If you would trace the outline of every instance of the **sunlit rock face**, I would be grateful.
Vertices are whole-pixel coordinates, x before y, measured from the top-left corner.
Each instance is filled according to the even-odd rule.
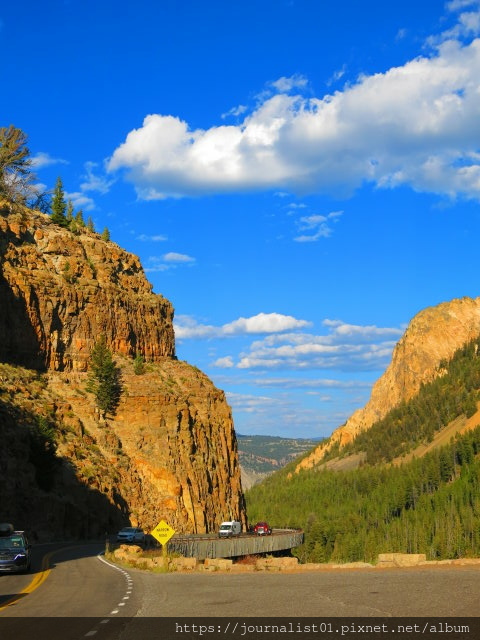
[[[7,203],[0,203],[0,364],[0,415],[7,445],[0,453],[0,465],[12,471],[0,487],[1,518],[33,531],[39,539],[62,535],[68,537],[100,535],[129,522],[150,531],[162,518],[180,532],[214,532],[222,520],[233,518],[246,522],[235,432],[231,412],[224,395],[200,370],[176,359],[172,304],[153,292],[138,258],[87,229],[77,234],[53,224],[48,216],[27,210],[13,214]],[[102,334],[121,371],[123,391],[115,414],[103,419],[96,409],[93,396],[85,390],[91,348]],[[44,416],[56,424],[57,456],[61,463],[48,487],[38,485],[38,463],[31,455],[31,425]],[[144,373],[135,373],[134,358],[139,353],[145,361]]]

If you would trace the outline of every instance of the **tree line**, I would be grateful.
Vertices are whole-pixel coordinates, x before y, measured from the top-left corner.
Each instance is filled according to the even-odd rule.
[[[83,211],[79,210],[75,213],[73,204],[71,200],[66,201],[62,178],[58,177],[53,191],[43,190],[36,181],[36,176],[33,170],[34,164],[28,147],[26,134],[20,129],[11,125],[7,127],[0,127],[0,195],[12,204],[14,208],[26,207],[50,214],[53,222],[76,233],[85,228],[95,232],[94,222],[90,216],[85,222]],[[106,226],[101,235],[104,240],[110,240],[110,232]]]

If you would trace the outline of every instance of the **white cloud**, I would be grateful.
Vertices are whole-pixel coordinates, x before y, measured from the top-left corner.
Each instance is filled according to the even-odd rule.
[[[382,369],[387,365],[396,342],[403,333],[403,329],[393,328],[380,328],[373,325],[363,326],[347,324],[340,321],[325,320],[323,324],[330,332],[325,335],[316,335],[304,333],[271,335],[252,343],[248,352],[241,354],[237,367],[241,369],[294,369],[298,370],[317,369],[334,369],[346,371],[357,370],[371,371]]]
[[[269,83],[269,87],[270,86],[280,93],[288,93],[294,89],[298,89],[305,88],[308,84],[308,79],[304,76],[300,74],[295,74],[290,77],[282,77],[275,81]]]
[[[141,127],[130,132],[124,143],[115,150],[108,164],[109,171],[126,170],[140,197],[147,199],[190,196],[212,193],[270,189],[300,193],[329,192],[348,194],[366,182],[384,189],[407,185],[416,190],[452,196],[480,197],[480,163],[477,152],[480,147],[480,130],[477,125],[480,117],[480,39],[465,44],[455,39],[461,31],[476,32],[478,15],[466,11],[459,20],[454,33],[427,56],[419,57],[385,72],[359,78],[356,83],[330,95],[308,98],[287,93],[293,88],[303,87],[306,81],[302,76],[281,79],[270,85],[283,93],[265,95],[254,111],[236,126],[217,125],[206,129],[191,129],[187,122],[171,115],[149,114]]]
[[[221,115],[221,118],[224,119],[230,116],[234,116],[237,117],[244,114],[248,109],[249,108],[245,105],[240,105],[236,107],[234,107],[227,112]]]
[[[258,413],[256,414],[268,413],[273,410],[278,410],[278,398],[264,396],[227,392],[226,396],[229,403],[235,410],[250,413]]]
[[[195,258],[188,255],[175,252],[171,252],[164,254],[163,259],[165,262],[172,263],[191,263],[195,262]]]
[[[219,358],[214,362],[212,366],[220,368],[233,368],[234,366],[234,362],[232,357],[231,356],[227,356],[225,357]]]
[[[144,234],[140,234],[136,239],[143,242],[162,242],[167,241],[168,237],[161,235],[151,235],[151,236]]]
[[[88,197],[82,192],[70,192],[65,194],[66,200],[71,200],[75,208],[89,211],[95,209],[95,204],[92,198]]]
[[[332,76],[327,82],[327,86],[330,86],[335,83],[339,81],[345,74],[346,70],[346,66],[345,65],[340,69],[335,71]]]
[[[353,390],[359,390],[370,389],[373,383],[357,380],[343,381],[338,379],[312,378],[305,379],[299,378],[279,378],[263,377],[249,381],[259,387],[268,387],[286,389],[330,389]]]
[[[94,172],[99,165],[97,163],[89,161],[84,164],[86,174],[83,176],[84,182],[81,183],[80,188],[83,192],[90,191],[95,191],[103,194],[107,194],[115,180],[109,179],[105,176]]]
[[[150,256],[148,259],[148,265],[145,269],[145,272],[161,272],[176,268],[177,267],[183,265],[193,266],[197,262],[195,258],[187,255],[175,252],[169,252],[161,256]],[[139,239],[153,240],[157,237],[157,241],[162,241],[165,239],[161,236],[157,236],[149,237],[148,236]]]
[[[312,324],[307,321],[297,319],[291,316],[275,313],[260,313],[248,318],[241,318],[221,326],[199,324],[192,318],[188,316],[180,316],[176,319],[175,326],[175,333],[177,338],[182,339],[191,339],[208,337],[217,338],[242,335],[255,334],[267,334],[293,330],[306,327]]]
[[[456,24],[439,35],[432,36],[427,39],[427,43],[431,46],[437,46],[446,40],[468,38],[473,36],[477,36],[480,32],[480,4],[479,0],[453,0],[445,5],[450,12],[460,12],[456,19]],[[463,9],[471,9],[468,11],[463,11]]]
[[[341,211],[330,212],[327,216],[314,214],[316,215],[305,216],[300,218],[299,225],[300,230],[309,233],[298,236],[293,239],[297,242],[314,242],[320,239],[329,237],[333,231],[332,227],[329,223],[329,221],[336,221],[344,213]]]
[[[45,152],[39,152],[34,156],[32,158],[32,164],[35,169],[41,169],[45,167],[50,166],[57,164],[69,164],[66,160],[59,158],[54,158],[49,154]]]

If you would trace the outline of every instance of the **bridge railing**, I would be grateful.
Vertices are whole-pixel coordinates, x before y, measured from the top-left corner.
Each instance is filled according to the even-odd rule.
[[[177,553],[185,557],[195,557],[201,560],[208,558],[226,558],[269,553],[291,549],[303,543],[304,535],[302,530],[282,529],[274,529],[271,536],[259,536],[251,534],[243,534],[239,536],[226,539],[220,539],[214,535],[206,535],[202,536],[192,535],[188,536],[174,535],[167,544],[167,551]]]

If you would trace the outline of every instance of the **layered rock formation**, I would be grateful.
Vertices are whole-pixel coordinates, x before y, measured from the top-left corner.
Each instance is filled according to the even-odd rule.
[[[36,532],[39,537],[97,535],[131,522],[150,530],[163,518],[181,532],[204,532],[214,530],[222,520],[232,517],[246,521],[236,440],[231,413],[224,396],[203,373],[175,358],[172,305],[161,296],[153,293],[137,257],[86,229],[77,234],[53,224],[48,216],[26,210],[15,214],[0,202],[0,362],[7,363],[0,371],[0,427],[9,445],[0,454],[0,471],[5,480],[0,486],[0,518]],[[95,407],[93,396],[85,390],[90,351],[100,335],[104,335],[122,373],[123,392],[116,415],[103,421]],[[40,419],[54,425],[59,465],[55,470],[51,486],[38,486],[39,465],[31,449]],[[132,358],[140,353],[146,361],[145,374],[135,375]]]
[[[114,243],[102,241],[98,235],[85,229],[78,235],[51,223],[50,217],[40,214],[8,215],[8,206],[4,204],[0,211],[0,254],[1,260],[0,295],[2,302],[0,309],[0,361],[14,362],[28,367],[61,370],[85,370],[92,346],[99,335],[104,334],[109,345],[115,353],[133,356],[138,352],[150,361],[158,362],[161,358],[174,356],[173,308],[162,296],[154,294],[137,257],[124,251]]]
[[[442,373],[440,365],[442,361],[450,359],[461,346],[480,335],[480,298],[471,299],[466,297],[427,308],[414,317],[403,336],[395,347],[390,365],[373,387],[370,399],[364,408],[357,410],[344,425],[334,431],[329,440],[315,449],[315,451],[298,465],[298,469],[312,467],[320,461],[325,453],[337,442],[342,446],[353,440],[357,434],[369,428],[377,421],[383,418],[390,410],[413,397],[419,390],[421,385],[430,381]]]

